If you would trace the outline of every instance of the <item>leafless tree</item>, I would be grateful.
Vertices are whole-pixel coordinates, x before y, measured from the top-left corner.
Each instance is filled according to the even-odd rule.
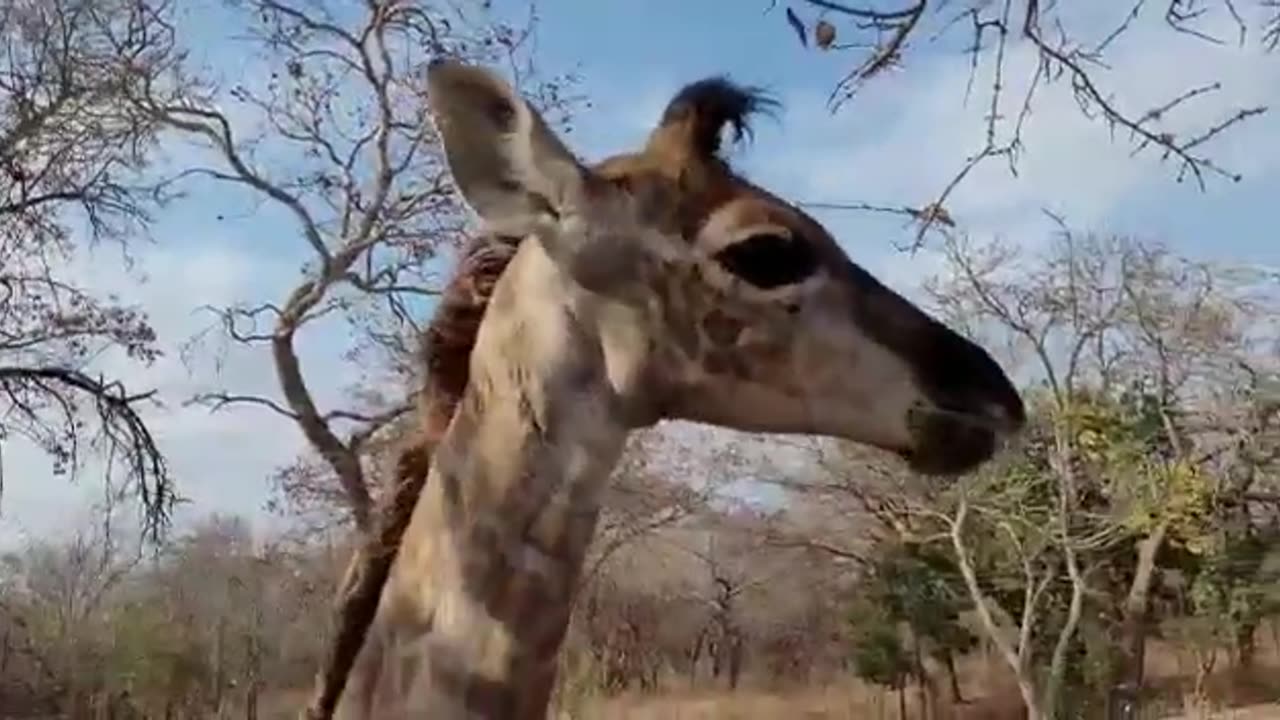
[[[631,543],[670,527],[678,526],[704,512],[723,487],[723,478],[711,476],[699,478],[694,475],[696,464],[690,460],[690,449],[680,439],[656,430],[638,432],[630,438],[625,452],[605,491],[598,528],[588,555],[582,582],[587,583],[615,554]]]
[[[14,556],[12,586],[0,589],[0,616],[19,631],[20,649],[37,671],[32,681],[33,697],[47,696],[58,711],[73,717],[80,717],[99,704],[107,670],[103,661],[109,615],[115,596],[143,561],[143,543],[126,529],[114,496],[109,493],[93,507],[89,521],[62,542],[34,542]]]
[[[25,437],[50,453],[59,472],[80,468],[85,443],[106,454],[110,480],[122,466],[128,487],[140,495],[149,527],[155,532],[165,523],[173,497],[167,466],[139,412],[152,393],[129,391],[119,380],[98,375],[93,363],[105,354],[120,354],[145,366],[158,356],[155,334],[140,311],[94,292],[69,266],[97,241],[112,241],[123,250],[145,230],[157,195],[143,180],[149,152],[157,136],[157,123],[127,102],[128,95],[175,67],[181,58],[164,19],[170,8],[167,3],[138,0],[15,0],[0,7],[0,38],[4,50],[0,65],[0,438]]]

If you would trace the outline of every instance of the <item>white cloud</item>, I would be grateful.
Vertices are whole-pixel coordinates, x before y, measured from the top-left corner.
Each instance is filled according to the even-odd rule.
[[[275,396],[276,382],[266,348],[232,348],[215,364],[216,344],[206,344],[189,370],[177,347],[210,322],[211,317],[197,310],[204,305],[220,306],[282,291],[292,268],[228,249],[229,242],[213,242],[149,247],[137,255],[136,271],[125,270],[111,250],[84,257],[69,274],[97,292],[117,294],[122,302],[136,304],[148,312],[165,355],[148,368],[111,354],[93,368],[121,381],[132,391],[156,389],[165,406],[146,410],[147,421],[169,461],[181,493],[194,501],[190,509],[201,514],[212,511],[253,513],[262,507],[271,470],[295,456],[303,447],[302,437],[288,421],[267,411],[250,408],[211,413],[205,408],[183,404],[194,393],[224,387],[234,392]],[[77,511],[100,493],[101,465],[90,461],[77,483],[52,475],[48,458],[31,446],[14,440],[5,446],[6,489],[0,519],[0,541],[57,534],[79,519]],[[334,353],[319,351],[304,357],[305,366],[320,378],[338,376],[330,366]],[[339,390],[335,387],[320,387],[317,394],[328,399]]]

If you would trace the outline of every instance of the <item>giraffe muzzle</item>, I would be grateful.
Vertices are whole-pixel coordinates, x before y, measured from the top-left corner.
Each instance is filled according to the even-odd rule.
[[[979,412],[939,407],[917,406],[908,412],[908,423],[914,442],[912,449],[899,453],[914,471],[931,475],[957,475],[969,472],[995,455],[1004,441],[1018,434],[1026,420],[1020,415],[1011,413],[1003,404],[992,403],[983,406]]]

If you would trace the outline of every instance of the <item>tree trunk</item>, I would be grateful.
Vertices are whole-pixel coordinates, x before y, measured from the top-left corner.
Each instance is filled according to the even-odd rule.
[[[224,690],[226,686],[225,659],[225,640],[226,618],[220,614],[214,634],[213,663],[213,702],[215,717],[220,720],[225,717],[224,708]]]
[[[744,656],[744,645],[742,637],[735,630],[729,645],[729,686],[730,690],[736,690],[738,685],[743,664]]]
[[[948,675],[952,699],[955,704],[963,704],[967,701],[963,697],[953,653],[948,650],[943,653],[943,659]]]
[[[259,698],[262,681],[262,648],[260,644],[260,634],[263,625],[262,610],[258,608],[254,618],[252,633],[247,637],[247,682],[245,708],[245,720],[257,720]]]
[[[1256,634],[1259,623],[1255,620],[1242,623],[1237,629],[1235,635],[1236,665],[1239,670],[1250,671],[1253,667],[1256,654]]]
[[[1193,695],[1198,706],[1204,707],[1208,698],[1207,685],[1208,678],[1211,674],[1216,663],[1217,652],[1216,648],[1209,648],[1207,653],[1203,652],[1197,653],[1197,667],[1193,690]]]
[[[987,636],[1014,675],[1027,715],[1027,720],[1042,720],[1044,713],[1027,665],[1008,641],[996,622],[987,599],[978,584],[977,577],[963,539],[963,527],[969,509],[967,502],[962,496],[953,521],[950,535],[956,559],[970,597],[973,602]]]
[[[1072,590],[1066,622],[1060,632],[1051,658],[1049,675],[1045,695],[1045,711],[1048,717],[1057,719],[1062,716],[1062,706],[1068,666],[1068,657],[1076,640],[1076,630],[1079,624],[1083,608],[1084,584],[1073,550],[1068,549],[1065,558],[1069,577],[1072,583]]]
[[[1163,542],[1167,528],[1166,524],[1160,523],[1149,536],[1138,543],[1137,552],[1137,568],[1125,603],[1119,641],[1119,660],[1108,703],[1108,720],[1133,720],[1138,717],[1144,680],[1145,646],[1150,588],[1155,574],[1155,558]]]
[[[245,720],[258,720],[259,712],[259,682],[255,679],[249,682],[246,694],[245,709]]]
[[[917,692],[921,717],[926,720],[930,717],[929,706],[929,695],[927,686],[928,678],[925,672],[923,661],[923,655],[919,636],[913,631],[911,632],[914,657],[914,672],[917,682]]]
[[[899,720],[906,720],[907,716],[906,711],[906,681],[900,683],[897,689],[898,691],[899,713]]]
[[[695,686],[697,677],[698,667],[706,640],[706,629],[699,631],[695,640],[693,648],[690,654],[691,658],[689,669],[689,678],[691,687]]]

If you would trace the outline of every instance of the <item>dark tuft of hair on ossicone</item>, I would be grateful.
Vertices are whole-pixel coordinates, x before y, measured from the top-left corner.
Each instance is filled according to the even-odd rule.
[[[704,157],[717,156],[721,149],[722,133],[727,128],[731,129],[735,143],[752,136],[750,121],[755,114],[772,114],[781,105],[760,88],[741,86],[720,75],[694,82],[682,88],[669,103],[662,116],[661,125],[668,126],[683,122],[690,122],[692,142],[695,150]]]

